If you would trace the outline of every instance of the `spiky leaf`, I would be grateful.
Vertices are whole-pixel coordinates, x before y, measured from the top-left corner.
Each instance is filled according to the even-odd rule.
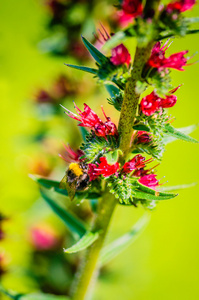
[[[64,250],[65,253],[76,253],[83,250],[87,248],[91,245],[97,240],[99,236],[99,232],[93,232],[89,231],[85,233],[85,234],[76,244],[69,248],[65,249]]]
[[[92,56],[99,64],[103,64],[104,63],[109,62],[109,59],[96,48],[89,42],[86,38],[82,37],[83,42],[89,52]]]
[[[87,67],[74,65],[70,64],[65,64],[66,66],[79,70],[89,73],[96,75],[98,74],[98,70],[96,69]]]
[[[179,131],[169,124],[166,124],[166,125],[164,129],[164,133],[167,133],[165,134],[170,135],[176,138],[176,139],[180,139],[188,142],[199,143],[197,140],[187,135],[180,131]]]

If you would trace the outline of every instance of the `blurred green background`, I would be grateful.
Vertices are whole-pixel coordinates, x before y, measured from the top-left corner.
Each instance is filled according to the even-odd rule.
[[[38,186],[27,176],[31,171],[30,165],[34,157],[45,157],[46,148],[51,147],[50,142],[46,147],[41,149],[32,137],[43,127],[48,128],[48,138],[57,146],[52,147],[52,155],[57,156],[56,150],[61,148],[62,142],[70,142],[75,148],[80,137],[76,127],[71,135],[71,129],[76,123],[70,120],[63,114],[61,119],[56,115],[51,115],[41,120],[34,103],[33,96],[39,87],[48,88],[59,73],[63,74],[67,73],[71,80],[79,80],[85,83],[81,94],[64,103],[72,110],[74,100],[82,107],[83,102],[88,102],[94,110],[100,112],[100,106],[103,102],[105,110],[116,121],[117,115],[113,116],[113,108],[108,105],[106,99],[109,95],[99,84],[95,90],[96,81],[89,75],[65,69],[64,62],[74,62],[73,58],[64,56],[56,57],[45,53],[39,50],[38,43],[46,36],[47,30],[45,26],[48,16],[44,7],[39,1],[32,0],[8,1],[1,2],[0,19],[0,35],[1,39],[0,62],[0,80],[1,102],[0,116],[1,124],[1,167],[0,182],[1,190],[0,211],[9,218],[2,227],[5,232],[5,238],[0,241],[0,252],[4,253],[7,272],[2,277],[2,283],[5,287],[21,292],[33,292],[38,288],[30,277],[23,271],[30,260],[30,253],[29,230],[32,224],[37,224],[46,217],[50,223],[61,233],[64,229],[60,221],[52,215],[50,211],[39,197]],[[146,300],[156,300],[199,299],[199,232],[199,184],[191,189],[181,190],[179,196],[172,200],[159,203],[156,210],[152,214],[150,223],[145,231],[134,244],[108,265],[106,272],[96,286],[94,300],[107,299]],[[166,177],[161,182],[168,181],[168,185],[198,182],[198,145],[177,141],[168,145],[162,162],[158,169],[158,178]],[[197,123],[199,106],[197,90],[198,86],[199,72],[198,63],[187,67],[185,72],[172,71],[173,85],[184,84],[178,92],[178,104],[169,112],[176,117],[175,127],[182,127]],[[113,219],[111,231],[108,237],[109,241],[127,231],[143,213],[143,209],[128,208],[118,206]],[[190,56],[198,50],[199,44],[198,36],[194,35],[174,41],[168,52],[172,53],[186,49],[190,51]],[[60,170],[64,170],[65,164],[58,159],[59,168],[50,176],[55,179],[60,180],[63,174]],[[95,20],[98,16],[97,12],[102,11],[107,5],[106,1],[96,1]],[[193,11],[186,14],[190,16],[199,16],[199,9],[197,4]],[[133,39],[128,45],[132,54],[134,51],[135,41]],[[192,137],[199,138],[199,131],[193,133]],[[196,61],[198,56],[191,60]]]

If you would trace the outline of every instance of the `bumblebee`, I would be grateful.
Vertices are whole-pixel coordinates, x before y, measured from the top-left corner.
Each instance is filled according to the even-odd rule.
[[[76,191],[83,191],[87,189],[89,185],[89,180],[90,178],[88,174],[88,165],[82,162],[78,163],[72,163],[70,164],[65,176],[63,178],[60,183],[60,188],[65,189],[68,191],[69,198],[73,201]]]

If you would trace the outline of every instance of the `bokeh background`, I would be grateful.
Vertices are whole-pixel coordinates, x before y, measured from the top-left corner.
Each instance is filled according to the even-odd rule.
[[[0,212],[7,218],[1,223],[0,236],[1,283],[7,288],[25,293],[37,291],[41,288],[38,277],[45,281],[45,273],[52,274],[43,290],[62,294],[66,291],[62,287],[74,271],[76,258],[66,258],[73,263],[73,268],[66,272],[62,267],[61,263],[65,258],[61,256],[60,260],[52,266],[47,263],[45,257],[56,260],[52,253],[39,248],[34,242],[33,231],[40,227],[50,235],[57,246],[63,239],[65,244],[70,243],[70,237],[63,225],[52,213],[40,197],[37,185],[28,177],[28,173],[38,173],[58,180],[62,179],[66,165],[58,156],[62,148],[62,142],[69,143],[75,148],[80,141],[80,134],[74,121],[66,117],[59,108],[59,102],[73,110],[73,99],[81,108],[84,101],[99,113],[101,104],[116,123],[118,116],[106,101],[108,94],[90,75],[67,69],[64,62],[83,64],[86,60],[89,65],[93,66],[93,61],[84,54],[80,44],[64,53],[67,42],[63,40],[63,33],[59,26],[49,25],[53,14],[40,0],[9,0],[1,3],[0,16],[0,35],[1,39],[0,58],[0,80],[1,102],[0,116],[1,124],[1,162],[0,183],[1,189]],[[96,286],[94,299],[158,300],[199,299],[199,216],[199,184],[194,187],[181,191],[178,197],[169,201],[162,201],[152,213],[150,224],[141,236],[122,254],[109,263]],[[177,141],[168,145],[162,162],[158,169],[159,178],[165,177],[162,181],[169,185],[198,182],[198,145]],[[176,117],[175,127],[182,127],[198,123],[199,108],[198,89],[199,68],[197,63],[187,67],[185,72],[172,71],[173,85],[184,84],[178,92],[178,103],[169,112]],[[77,34],[80,26],[86,37],[92,39],[92,32],[96,30],[100,19],[107,27],[110,20],[114,26],[113,16],[114,12],[111,1],[93,1],[93,7],[88,7],[87,1],[74,2],[70,14],[70,19],[80,23],[76,27]],[[118,207],[114,216],[108,242],[126,232],[144,212],[142,208]],[[190,56],[198,50],[199,40],[197,35],[175,39],[168,52],[172,53],[186,49],[190,51]],[[188,16],[199,16],[199,8],[197,4],[193,11],[185,14]],[[134,53],[135,42],[133,38],[127,45],[131,53]],[[199,139],[199,131],[195,131],[192,136]],[[191,60],[196,62],[198,54]],[[84,218],[89,218],[89,210]],[[0,299],[8,299],[2,294]],[[42,263],[42,270],[37,266]],[[73,38],[70,32],[69,41]],[[54,49],[59,49],[58,54]]]

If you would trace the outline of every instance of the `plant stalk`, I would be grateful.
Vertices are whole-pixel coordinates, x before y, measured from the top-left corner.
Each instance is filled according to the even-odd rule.
[[[97,276],[97,272],[99,267],[98,261],[100,252],[104,242],[109,226],[111,219],[117,203],[115,197],[106,190],[103,195],[98,207],[98,211],[92,228],[92,232],[99,231],[99,237],[90,247],[85,250],[85,254],[82,260],[79,271],[77,273],[73,282],[70,295],[72,300],[84,300],[88,299],[89,293],[92,287],[92,284]],[[136,82],[142,80],[142,74],[143,68],[149,58],[154,42],[153,40],[144,47],[137,46],[131,75],[127,82],[125,89],[123,102],[120,117],[118,130],[120,137],[120,149],[123,151],[122,160],[124,160],[130,151],[131,143],[131,139],[133,131],[133,126],[140,95],[136,90]],[[156,14],[160,0],[147,0],[146,3],[147,8],[146,10],[147,14],[150,8],[155,12],[154,17]]]
[[[117,201],[114,196],[107,191],[104,194],[99,205],[97,215],[92,228],[92,232],[100,231],[98,239],[88,248],[87,248],[84,256],[80,266],[80,270],[77,272],[76,277],[73,284],[71,288],[71,298],[74,300],[80,300],[87,299],[88,295],[89,295],[89,291],[92,287],[92,283],[95,277],[95,273],[99,270],[96,266],[98,262],[99,254],[104,242],[111,218],[115,208]]]

